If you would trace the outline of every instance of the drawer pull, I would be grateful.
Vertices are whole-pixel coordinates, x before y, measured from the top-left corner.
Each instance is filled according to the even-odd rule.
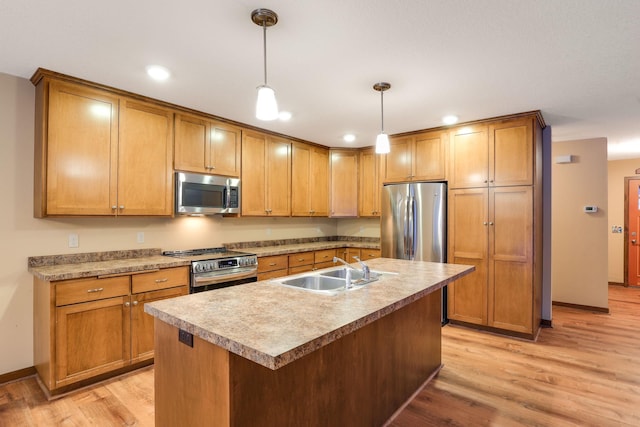
[[[87,293],[94,293],[103,291],[105,289],[102,287],[98,288],[96,288],[87,290]]]
[[[157,279],[156,278],[155,283],[160,283],[167,282],[168,280],[168,278],[165,278],[161,279]]]
[[[298,261],[301,262],[305,261],[305,259],[303,258],[299,258]]]
[[[130,307],[130,302],[128,301],[124,303],[125,308],[126,307]]]
[[[276,263],[270,263],[269,266],[275,266],[278,264]]]
[[[137,306],[138,305],[138,301],[133,301],[132,304],[133,306]]]

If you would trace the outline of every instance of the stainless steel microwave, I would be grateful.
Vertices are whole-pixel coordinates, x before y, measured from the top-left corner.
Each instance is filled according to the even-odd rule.
[[[232,178],[221,176],[180,172],[176,172],[175,177],[175,213],[179,215],[208,215],[240,213],[240,180],[236,178]]]

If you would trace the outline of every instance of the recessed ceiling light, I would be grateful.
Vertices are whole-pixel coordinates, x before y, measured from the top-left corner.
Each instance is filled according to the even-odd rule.
[[[156,65],[150,65],[146,67],[147,74],[153,79],[157,81],[165,81],[170,77],[170,73],[168,69],[162,66]]]
[[[444,116],[442,120],[444,124],[449,125],[450,125],[454,124],[458,122],[458,117],[454,115],[446,115],[448,116]]]
[[[279,120],[284,121],[288,121],[291,119],[292,115],[293,114],[287,111],[280,111],[278,115]]]
[[[355,141],[356,140],[356,136],[353,134],[346,134],[343,136],[343,140],[348,143],[351,143]]]

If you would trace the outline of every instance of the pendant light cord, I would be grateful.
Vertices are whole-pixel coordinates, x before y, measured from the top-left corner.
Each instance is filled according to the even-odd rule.
[[[263,48],[264,68],[264,85],[267,86],[267,53],[266,34],[267,27],[266,25],[266,21],[263,21]]]
[[[384,91],[381,90],[380,92],[381,96],[381,133],[384,133],[384,104],[383,97]]]

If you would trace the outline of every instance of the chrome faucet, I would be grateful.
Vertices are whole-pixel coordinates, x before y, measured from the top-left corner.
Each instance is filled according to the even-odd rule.
[[[370,280],[370,269],[363,261],[362,262],[358,256],[353,256],[353,257],[362,267],[363,278],[366,280]]]
[[[347,268],[345,274],[345,290],[350,288],[351,286],[351,272],[350,270],[352,269],[357,271],[357,269],[352,266],[348,263],[342,259],[334,256],[333,261],[335,263],[340,262],[346,266]]]

